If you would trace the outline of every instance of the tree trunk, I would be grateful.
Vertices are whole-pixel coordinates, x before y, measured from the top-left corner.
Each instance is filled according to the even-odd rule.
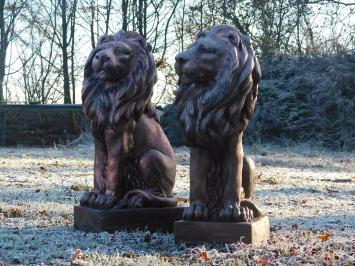
[[[62,6],[61,5],[62,12],[61,16],[62,20],[62,48],[63,78],[64,99],[64,103],[66,104],[70,104],[71,103],[70,90],[70,82],[68,60],[68,44],[67,35],[68,31],[67,16],[67,2],[66,0],[62,0],[61,2]]]
[[[125,31],[127,31],[128,23],[128,0],[122,0],[122,18],[123,16],[122,29]]]

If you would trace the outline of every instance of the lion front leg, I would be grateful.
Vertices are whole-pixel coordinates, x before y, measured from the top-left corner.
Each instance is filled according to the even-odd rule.
[[[220,209],[218,213],[218,219],[222,221],[250,221],[253,217],[253,211],[247,207],[241,207],[242,187],[243,154],[242,137],[241,133],[237,138],[231,141],[228,146],[227,150],[225,154],[222,178],[224,182],[223,191],[222,201],[220,205]]]
[[[119,194],[118,185],[123,177],[124,172],[123,169],[127,161],[129,150],[129,144],[130,140],[128,132],[117,132],[111,129],[105,129],[105,140],[106,142],[107,156],[106,177],[104,186],[106,191],[102,191],[97,197],[95,203],[95,207],[101,209],[108,209],[113,207],[117,203]]]
[[[94,173],[94,187],[93,191],[89,191],[84,193],[81,198],[80,201],[80,205],[84,206],[95,207],[95,202],[99,194],[105,192],[106,165],[107,161],[107,150],[105,144],[100,140],[98,140],[95,136],[95,150]]]
[[[191,148],[190,169],[190,207],[186,208],[183,214],[183,218],[186,220],[209,220],[208,200],[209,201],[207,190],[207,179],[209,172],[209,168],[211,160],[210,155],[208,151],[200,148],[193,147]]]

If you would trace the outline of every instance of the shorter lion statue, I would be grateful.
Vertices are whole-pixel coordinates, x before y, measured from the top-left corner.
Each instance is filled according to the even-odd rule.
[[[186,50],[176,56],[175,70],[179,77],[178,82],[179,88],[177,92],[175,104],[180,123],[182,127],[184,139],[187,145],[191,147],[190,170],[190,206],[184,211],[183,218],[187,220],[212,220],[233,222],[244,221],[249,221],[254,217],[260,216],[261,212],[250,200],[242,199],[242,186],[247,199],[251,198],[254,186],[255,168],[253,161],[249,158],[243,156],[242,135],[253,113],[256,103],[258,91],[258,86],[261,76],[260,67],[258,61],[248,37],[242,34],[234,27],[227,25],[216,25],[208,31],[198,33],[194,42],[188,46]]]
[[[139,33],[127,31],[120,31],[116,34],[102,36],[94,50],[90,54],[85,65],[82,93],[82,102],[84,114],[90,123],[95,142],[94,183],[94,190],[84,193],[79,203],[83,206],[99,209],[122,208],[162,207],[177,206],[177,199],[172,197],[172,191],[175,180],[176,166],[174,152],[167,138],[159,124],[159,120],[151,103],[152,89],[157,80],[157,73],[150,46]]]

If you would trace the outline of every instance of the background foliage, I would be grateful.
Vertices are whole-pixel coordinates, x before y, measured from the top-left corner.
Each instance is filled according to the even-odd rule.
[[[43,1],[13,0],[0,0],[0,102],[51,103],[79,103],[83,69],[86,57],[101,35],[113,33],[120,29],[137,31],[147,38],[152,45],[159,76],[153,99],[156,105],[165,107],[162,124],[175,144],[180,146],[181,142],[174,111],[170,105],[173,101],[176,88],[176,76],[174,70],[174,57],[177,52],[185,49],[199,30],[207,29],[216,24],[224,23],[233,25],[251,37],[262,65],[263,79],[260,85],[260,95],[257,111],[246,134],[249,141],[254,142],[286,139],[321,143],[327,146],[352,149],[354,145],[354,102],[355,4],[352,0],[243,0],[237,1],[215,0],[194,1],[186,0],[49,0]]]

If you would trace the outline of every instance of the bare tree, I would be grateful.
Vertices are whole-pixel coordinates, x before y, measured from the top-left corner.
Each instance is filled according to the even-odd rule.
[[[27,1],[10,1],[0,0],[0,103],[7,99],[4,98],[4,89],[3,85],[6,72],[6,58],[9,45],[16,37],[15,26],[16,23],[22,10],[25,8]]]

